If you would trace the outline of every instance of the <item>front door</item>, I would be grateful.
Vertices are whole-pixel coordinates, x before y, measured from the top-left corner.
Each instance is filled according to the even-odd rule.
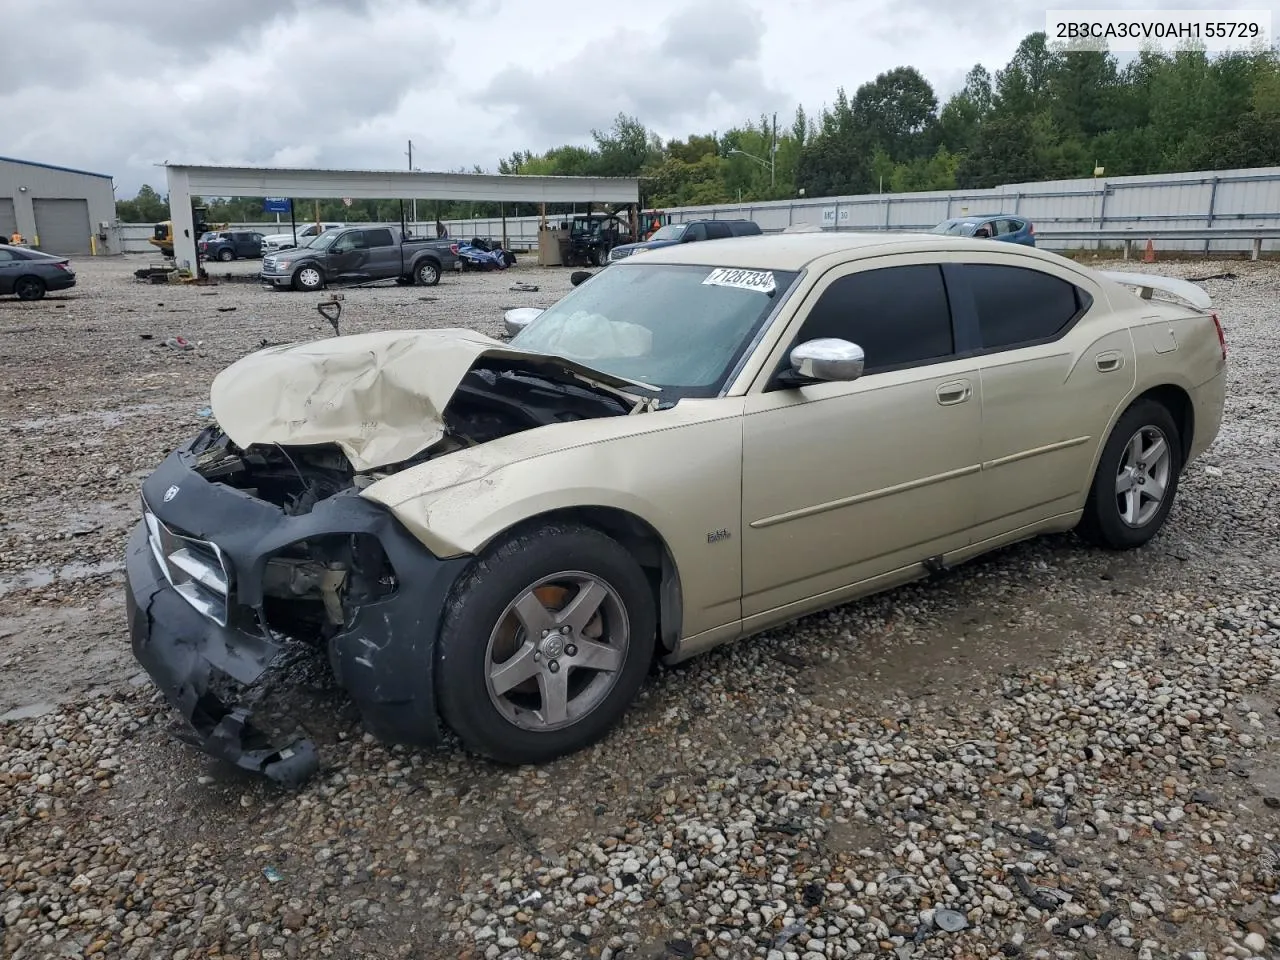
[[[865,371],[860,379],[754,392],[747,397],[743,441],[743,616],[764,619],[870,579],[898,574],[938,555],[966,546],[976,510],[981,420],[977,361],[955,357],[953,327],[941,268],[925,258],[905,256],[871,269],[864,264],[834,269],[810,291],[772,361],[775,375],[795,344],[829,336],[854,342],[865,350]]]
[[[351,230],[339,237],[329,248],[327,258],[328,273],[330,277],[344,277],[361,273],[368,254],[365,238],[365,230]]]
[[[372,277],[392,277],[398,274],[401,268],[401,247],[396,242],[391,231],[386,228],[372,228],[364,231],[367,251],[367,259],[362,269]]]

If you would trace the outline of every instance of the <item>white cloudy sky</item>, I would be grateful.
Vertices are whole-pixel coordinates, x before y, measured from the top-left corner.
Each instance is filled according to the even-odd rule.
[[[972,63],[1003,66],[1024,34],[1044,28],[1045,9],[1072,6],[1152,9],[1214,7],[1209,0],[1053,4],[1026,0],[597,0],[112,0],[0,0],[5,84],[0,85],[0,154],[111,173],[123,199],[147,181],[164,191],[163,161],[394,168],[406,166],[406,139],[414,140],[415,167],[443,171],[477,163],[490,170],[512,150],[588,142],[591,128],[606,128],[619,111],[635,115],[665,137],[722,129],[775,110],[784,125],[800,102],[814,115],[841,84],[848,90],[899,64],[916,65],[943,97],[957,88]],[[1275,0],[1239,4],[1271,9]]]

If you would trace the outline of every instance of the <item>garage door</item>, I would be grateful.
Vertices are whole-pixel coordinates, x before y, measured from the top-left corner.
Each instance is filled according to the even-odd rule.
[[[64,256],[90,253],[90,227],[87,201],[83,199],[50,199],[38,198],[33,200],[34,214],[39,247],[44,252]]]
[[[0,197],[0,242],[8,242],[12,235],[17,230],[14,204],[12,198]]]

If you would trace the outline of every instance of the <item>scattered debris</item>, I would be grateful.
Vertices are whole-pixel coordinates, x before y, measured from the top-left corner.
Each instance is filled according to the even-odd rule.
[[[227,307],[222,307],[216,308],[218,312],[232,312],[237,310],[237,306],[229,306]]]
[[[594,274],[588,271],[574,271],[571,275],[570,280],[571,284],[576,287],[587,280],[591,278]]]
[[[796,936],[805,932],[806,928],[804,923],[797,922],[788,925],[783,928],[775,939],[774,944],[775,948],[779,948],[783,946]]]
[[[954,933],[964,929],[968,926],[968,921],[966,916],[958,911],[947,909],[937,909],[934,914],[934,923],[940,929],[949,933]]]
[[[282,875],[280,873],[275,867],[269,865],[263,868],[262,872],[265,878],[271,883],[276,883],[283,879]]]
[[[1238,279],[1238,275],[1233,272],[1226,272],[1199,277],[1190,277],[1186,280],[1193,282],[1202,282],[1210,280],[1234,280]]]
[[[1263,804],[1267,807],[1273,809],[1280,809],[1280,797],[1270,796],[1263,796]]]
[[[167,347],[182,351],[190,351],[196,349],[194,344],[180,336],[167,339],[163,344]]]
[[[510,287],[510,290],[516,292],[538,292],[540,288],[536,285],[522,282],[514,284]]]
[[[798,669],[804,668],[807,665],[805,660],[798,656],[785,651],[779,651],[773,655],[773,659],[787,666]]]
[[[1022,869],[1014,867],[1010,873],[1019,891],[1036,907],[1042,910],[1055,910],[1065,901],[1063,893],[1052,888],[1032,886]]]
[[[212,417],[212,410],[210,406],[205,406],[197,411],[197,416],[204,418]]]
[[[154,335],[149,333],[140,334],[140,339],[145,340],[150,340],[154,339]]]

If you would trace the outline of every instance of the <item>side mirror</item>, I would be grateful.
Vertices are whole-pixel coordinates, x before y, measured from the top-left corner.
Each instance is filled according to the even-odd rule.
[[[791,368],[789,381],[794,383],[839,381],[846,382],[858,379],[863,373],[865,358],[864,351],[856,344],[836,338],[821,338],[801,343],[792,350],[789,357]]]
[[[508,334],[514,336],[521,331],[531,322],[545,310],[529,307],[511,309],[505,312],[504,317],[505,326]]]

